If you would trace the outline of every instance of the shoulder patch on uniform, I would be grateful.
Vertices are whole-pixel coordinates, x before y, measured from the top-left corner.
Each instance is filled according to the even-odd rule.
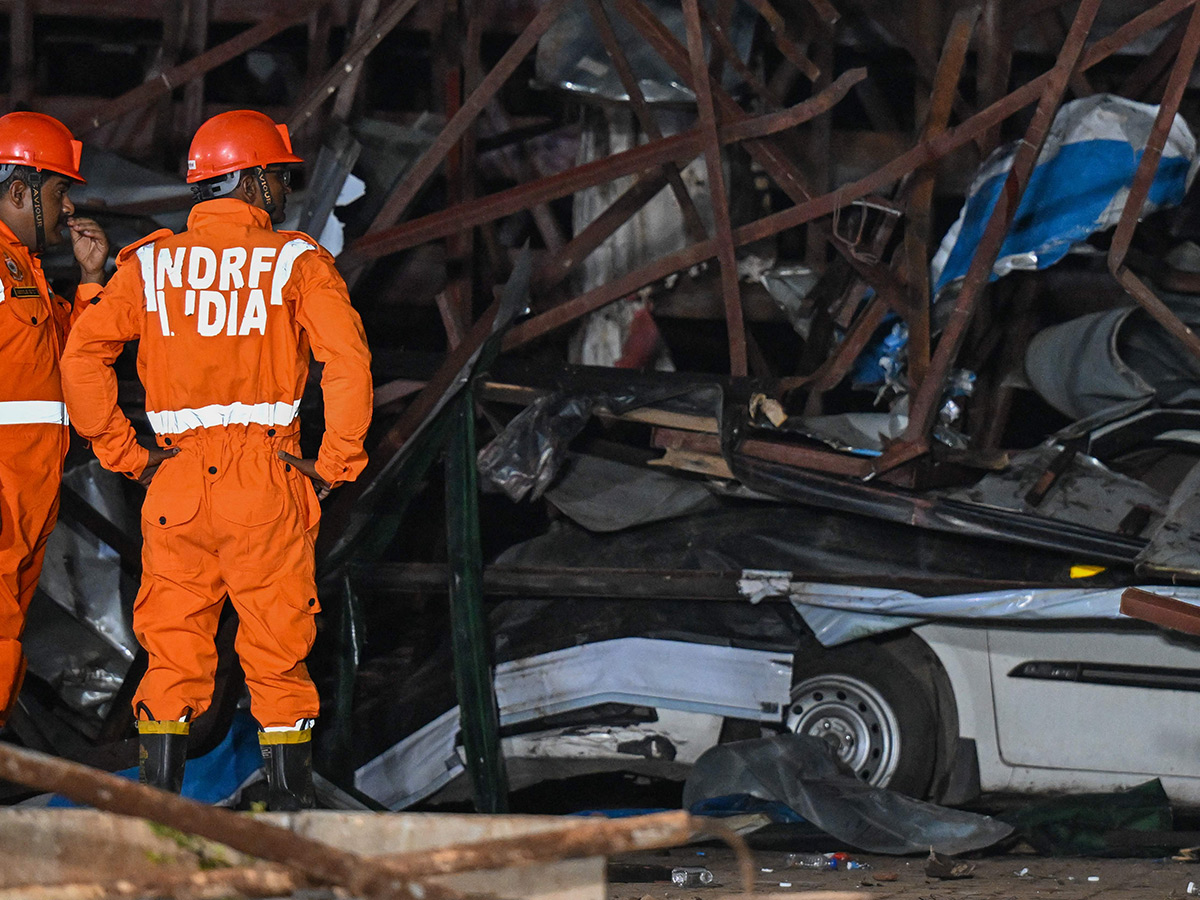
[[[136,252],[140,248],[148,243],[167,237],[174,236],[175,232],[165,228],[157,230],[146,236],[126,246],[118,253],[117,258],[118,264],[128,261]]]

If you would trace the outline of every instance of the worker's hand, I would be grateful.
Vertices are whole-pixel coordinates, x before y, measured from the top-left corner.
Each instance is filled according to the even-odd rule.
[[[155,447],[148,449],[149,457],[148,463],[137,479],[140,484],[148,487],[162,462],[174,456],[179,452],[178,448],[163,449]]]
[[[105,267],[109,250],[109,242],[103,229],[94,219],[71,216],[67,221],[75,257],[81,269],[81,283],[94,283],[103,284],[105,279]]]
[[[332,491],[332,486],[318,475],[316,469],[316,460],[299,458],[281,450],[277,454],[279,458],[290,464],[312,481],[317,493],[318,500],[322,500]]]

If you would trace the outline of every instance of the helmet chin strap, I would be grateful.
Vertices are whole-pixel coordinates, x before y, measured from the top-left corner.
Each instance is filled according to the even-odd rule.
[[[264,168],[260,166],[255,168],[256,175],[264,205],[264,208],[268,215],[273,216],[275,212],[276,206],[273,195],[269,187],[266,177]]]
[[[276,209],[276,203],[266,178],[265,171],[262,167],[256,166],[251,169],[238,170],[221,177],[191,185],[196,202],[218,198],[232,193],[243,175],[252,172],[257,181],[265,210],[272,217]]]
[[[45,218],[42,197],[43,174],[40,170],[30,169],[26,176],[30,191],[36,238],[36,251],[39,255],[44,252],[46,243]]]
[[[22,167],[21,180],[29,187],[32,210],[34,217],[36,246],[34,251],[39,255],[44,252],[46,241],[44,208],[42,202],[42,189],[44,178],[42,171],[29,167]],[[5,182],[15,174],[18,168],[16,164],[9,163],[0,165],[0,183]]]

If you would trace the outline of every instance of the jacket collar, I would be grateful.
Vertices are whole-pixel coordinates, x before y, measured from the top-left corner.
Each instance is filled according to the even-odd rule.
[[[201,228],[211,225],[225,225],[236,224],[249,225],[274,230],[268,213],[241,200],[230,198],[219,198],[198,203],[192,209],[189,215],[187,225],[188,229]]]
[[[6,223],[0,220],[0,245],[16,248],[21,252],[33,258],[34,255],[24,243],[20,240]]]

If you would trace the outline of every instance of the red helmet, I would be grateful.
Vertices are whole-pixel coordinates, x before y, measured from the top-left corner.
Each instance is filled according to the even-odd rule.
[[[252,110],[234,110],[217,115],[202,124],[195,134],[188,153],[187,183],[196,183],[248,168],[284,163],[299,163],[304,161],[293,154],[287,126],[283,124],[276,124],[266,115]]]
[[[79,171],[83,143],[74,139],[67,126],[51,116],[34,112],[19,111],[0,116],[0,164],[13,164],[56,173],[81,183],[85,181]]]

